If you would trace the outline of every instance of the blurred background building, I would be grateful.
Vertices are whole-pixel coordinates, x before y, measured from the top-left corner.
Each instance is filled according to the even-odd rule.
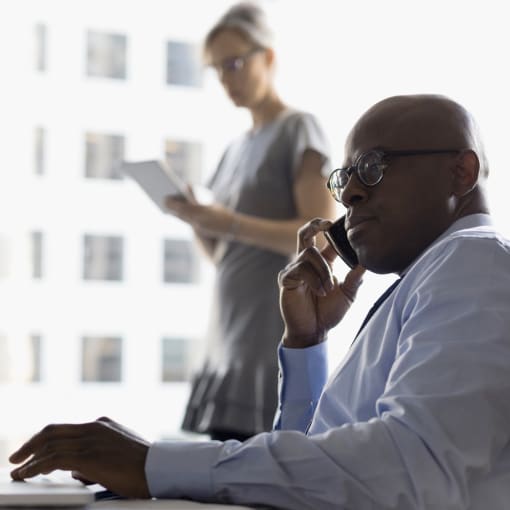
[[[200,47],[202,34],[228,3],[224,1],[200,2],[154,2],[142,18],[138,9],[114,2],[108,7],[102,2],[58,2],[45,0],[20,6],[11,19],[10,40],[18,69],[16,96],[22,95],[23,109],[0,121],[9,128],[9,147],[2,148],[4,165],[0,177],[3,216],[0,229],[0,297],[3,311],[0,321],[0,394],[4,410],[0,435],[26,435],[49,420],[87,420],[106,414],[131,423],[153,437],[177,435],[193,360],[198,360],[208,316],[211,269],[198,254],[189,228],[174,218],[162,214],[134,183],[122,177],[117,168],[122,160],[163,159],[192,184],[204,182],[219,156],[218,152],[239,123],[218,110],[218,84],[202,70]],[[218,134],[218,122],[232,123]]]

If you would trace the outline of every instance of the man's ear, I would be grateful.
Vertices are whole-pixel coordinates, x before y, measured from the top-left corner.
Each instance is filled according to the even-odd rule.
[[[472,150],[467,149],[460,152],[456,159],[453,169],[453,194],[459,197],[465,196],[474,189],[478,181],[480,165],[477,154]]]

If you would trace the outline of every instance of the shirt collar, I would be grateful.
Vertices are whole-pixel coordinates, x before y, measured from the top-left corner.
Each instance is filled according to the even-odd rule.
[[[489,214],[481,213],[464,216],[456,221],[431,244],[431,246],[454,232],[466,229],[478,227],[489,226],[493,226],[493,222],[491,217]]]
[[[448,236],[457,231],[478,227],[493,226],[493,222],[491,216],[485,213],[478,213],[465,216],[457,220],[445,231],[437,238],[400,274],[401,279],[409,270],[422,256],[425,253],[432,247]]]

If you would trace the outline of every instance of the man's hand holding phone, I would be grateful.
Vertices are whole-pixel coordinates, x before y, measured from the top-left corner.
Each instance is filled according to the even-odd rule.
[[[339,282],[332,272],[332,265],[338,254],[330,244],[321,250],[316,247],[316,236],[321,232],[326,232],[334,223],[330,221],[317,218],[304,225],[298,232],[298,242],[297,257],[279,273],[280,299],[280,306],[285,326],[283,346],[293,348],[303,348],[315,345],[325,340],[328,331],[338,324],[352,304],[362,280],[362,276],[365,270],[360,266],[356,266],[348,272],[343,282]]]

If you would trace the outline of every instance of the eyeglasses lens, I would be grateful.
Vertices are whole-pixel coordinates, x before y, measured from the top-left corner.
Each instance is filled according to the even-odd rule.
[[[233,57],[224,60],[221,65],[221,68],[223,72],[234,72],[242,70],[244,66],[244,59],[241,57]]]
[[[337,201],[341,202],[341,197],[342,191],[346,184],[348,179],[348,175],[345,169],[336,169],[331,175],[328,182],[328,187],[333,197]]]
[[[376,151],[371,151],[361,156],[357,163],[358,176],[365,185],[372,186],[378,183],[382,179],[384,166],[381,153]]]

